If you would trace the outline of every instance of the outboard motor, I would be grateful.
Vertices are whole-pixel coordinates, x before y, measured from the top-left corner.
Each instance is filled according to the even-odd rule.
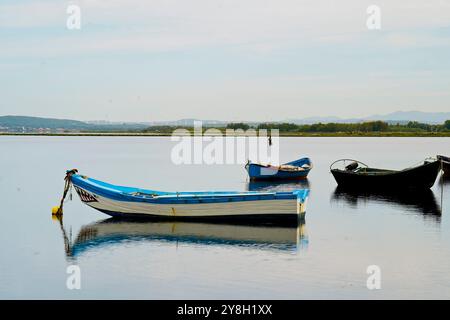
[[[353,171],[357,169],[359,165],[357,162],[353,162],[349,164],[350,165],[345,166],[346,171]]]

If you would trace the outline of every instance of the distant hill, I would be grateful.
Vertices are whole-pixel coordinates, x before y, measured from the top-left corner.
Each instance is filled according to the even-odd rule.
[[[403,111],[396,112],[384,115],[376,115],[365,118],[365,120],[399,121],[415,121],[424,123],[437,124],[443,124],[446,120],[450,120],[450,112],[432,112],[410,111],[407,112]]]
[[[122,131],[137,130],[146,128],[149,124],[129,123],[123,123],[101,124],[89,123],[81,121],[65,119],[60,119],[46,118],[23,116],[11,116],[0,116],[0,128],[6,128],[10,131],[18,132],[23,131],[36,131],[41,129],[53,131],[58,130],[81,131],[99,131],[103,130],[112,131]]]
[[[44,118],[24,116],[0,116],[0,127],[17,128],[23,128],[21,127],[30,128],[34,128],[36,129],[41,128],[58,129],[56,128],[77,129],[85,129],[89,128],[89,124],[79,121],[74,120],[58,119]]]
[[[346,123],[359,122],[362,120],[360,119],[345,119],[338,117],[331,116],[329,117],[309,117],[298,119],[288,119],[282,122],[284,122],[297,124],[299,125],[304,124],[325,123]]]

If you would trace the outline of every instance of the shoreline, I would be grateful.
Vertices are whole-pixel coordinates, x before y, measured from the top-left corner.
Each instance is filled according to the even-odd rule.
[[[382,132],[362,133],[364,132],[350,133],[341,132],[333,133],[304,133],[301,132],[297,133],[280,133],[278,137],[434,137],[439,138],[446,137],[450,137],[450,132],[437,132],[433,133],[429,132],[422,133],[412,132]],[[121,132],[113,133],[115,132],[90,132],[82,133],[84,132],[68,133],[18,133],[0,132],[0,136],[47,136],[51,137],[53,136],[72,137],[70,136],[79,137],[81,136],[92,137],[169,137],[173,135],[169,133],[143,133]],[[208,136],[212,137],[219,136],[226,136],[224,135],[219,135],[203,134],[203,136]],[[234,136],[251,136],[249,135],[231,135]],[[192,136],[194,135],[183,135],[185,136]],[[184,136],[182,135],[175,135],[178,136]]]

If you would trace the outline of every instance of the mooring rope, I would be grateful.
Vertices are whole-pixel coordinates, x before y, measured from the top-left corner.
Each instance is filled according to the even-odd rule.
[[[52,211],[52,214],[57,215],[62,215],[63,211],[63,207],[64,201],[66,197],[68,192],[71,187],[72,184],[71,179],[72,175],[79,173],[77,169],[71,169],[73,170],[68,170],[66,171],[66,175],[64,179],[65,181],[65,183],[63,195],[61,199],[60,204],[58,207],[54,207]]]

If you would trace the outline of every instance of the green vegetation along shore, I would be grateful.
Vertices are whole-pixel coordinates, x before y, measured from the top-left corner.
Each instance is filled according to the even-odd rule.
[[[279,130],[279,135],[287,137],[450,137],[450,119],[440,125],[415,122],[410,122],[406,124],[392,124],[381,121],[377,121],[357,123],[321,123],[306,125],[298,125],[290,123],[263,123],[253,126],[243,123],[231,123],[222,127],[205,127],[201,128],[203,135],[253,135],[261,130]],[[132,129],[124,131],[114,130],[107,131],[103,130],[72,130],[53,132],[0,132],[0,135],[21,135],[34,136],[38,135],[53,136],[170,136],[178,129],[183,129],[180,134],[189,135],[194,134],[195,129],[191,126],[153,126],[143,129]]]

